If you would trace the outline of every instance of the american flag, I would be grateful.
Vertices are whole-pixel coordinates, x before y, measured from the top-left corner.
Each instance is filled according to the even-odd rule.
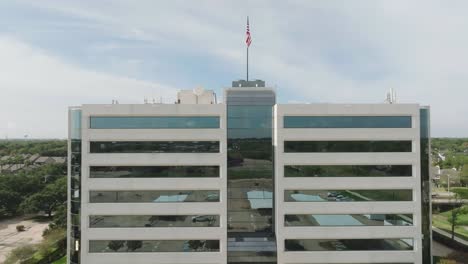
[[[247,16],[247,24],[246,37],[246,41],[247,47],[249,47],[252,41],[250,33],[249,24],[249,20]]]

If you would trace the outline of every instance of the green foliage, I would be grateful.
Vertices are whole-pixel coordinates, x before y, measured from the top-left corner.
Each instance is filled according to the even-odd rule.
[[[468,163],[464,164],[461,170],[460,175],[460,180],[461,184],[468,187]],[[468,199],[467,197],[466,199]]]
[[[32,257],[36,251],[35,247],[28,245],[29,246],[24,246],[16,248],[12,251],[10,253],[4,263],[7,264],[14,264],[28,259]]]
[[[49,184],[56,181],[57,179],[61,178],[66,185],[66,177],[63,176],[66,174],[66,165],[62,164],[48,164],[29,172],[23,171],[16,174],[10,174],[0,175],[0,218],[12,216],[22,213],[19,207],[28,197],[40,192]],[[65,197],[66,202],[66,187],[65,188],[60,190]]]
[[[8,155],[13,156],[23,154],[38,154],[42,156],[67,156],[67,140],[0,140],[0,156],[4,156]]]
[[[138,240],[130,240],[126,242],[127,247],[127,251],[135,251],[137,249],[141,248],[143,244],[142,241]]]
[[[32,195],[27,198],[23,202],[20,206],[24,212],[29,213],[36,213],[40,211],[44,211],[51,217],[53,211],[66,202],[67,196],[67,177],[63,177],[58,179],[54,182],[45,186],[45,188],[39,192]]]
[[[67,263],[67,259],[65,255],[64,257],[63,257],[60,259],[52,263],[53,264],[65,264]]]
[[[43,241],[38,245],[38,254],[41,256],[46,256],[57,247],[57,243],[58,243],[65,238],[66,238],[66,229],[62,228],[60,228],[55,229],[47,229],[49,230],[44,237]]]
[[[464,199],[468,199],[468,187],[453,187],[455,188],[451,188],[451,191],[455,193],[460,197],[458,198]]]
[[[433,138],[431,141],[432,153],[434,157],[438,152],[444,153],[446,158],[445,161],[441,161],[435,162],[435,165],[439,165],[441,169],[455,168],[460,169],[466,164],[468,164],[468,138]]]
[[[468,149],[468,138],[432,138],[431,141],[431,145],[433,150],[438,151],[443,151],[441,152],[449,151],[457,153],[461,153]]]
[[[19,193],[5,189],[0,189],[0,217],[11,216],[15,215],[17,211],[17,209],[21,201],[21,196]]]
[[[109,250],[110,249],[116,252],[121,248],[124,246],[125,241],[117,240],[113,240],[108,243]]]

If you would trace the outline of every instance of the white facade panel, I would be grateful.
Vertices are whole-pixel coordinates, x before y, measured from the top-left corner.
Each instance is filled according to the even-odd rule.
[[[278,264],[343,263],[379,263],[400,262],[421,264],[421,196],[419,134],[419,104],[380,104],[344,105],[330,104],[302,104],[298,105],[275,105],[273,110],[274,182],[274,219]],[[195,264],[227,264],[227,129],[226,104],[164,104],[118,105],[82,105],[81,238],[81,263],[91,264],[98,263],[126,264],[130,263]],[[90,116],[133,116],[138,117],[175,116],[220,116],[220,129],[90,129]],[[220,252],[209,252],[89,253],[89,240],[197,240],[212,239],[220,241]],[[160,227],[138,228],[89,228],[90,215],[220,215],[220,227]],[[220,190],[220,202],[152,203],[90,203],[89,191],[139,191],[161,190]],[[406,238],[413,239],[415,249],[408,251],[312,251],[292,252],[285,249],[285,239],[360,239]],[[213,178],[89,178],[89,166],[181,166],[220,166],[220,176]],[[220,153],[90,153],[90,141],[220,141]],[[412,142],[412,152],[394,153],[284,153],[284,141],[348,141],[408,140]],[[284,116],[391,116],[396,115],[412,116],[412,128],[283,128]],[[285,226],[285,214],[413,214],[413,226]],[[284,165],[412,165],[411,177],[284,177]],[[412,190],[413,201],[285,202],[284,190],[394,190],[399,189]],[[235,89],[249,91],[245,87]]]
[[[81,263],[172,263],[225,263],[226,258],[227,232],[225,223],[226,215],[226,156],[225,107],[219,105],[145,104],[143,105],[83,105],[82,110],[82,175],[81,234]],[[220,129],[89,129],[90,116],[131,116],[144,117],[171,116],[218,116],[220,120]],[[220,202],[154,203],[89,203],[89,193],[93,190],[145,190],[220,190]],[[89,228],[89,215],[207,215],[205,214],[219,215],[221,223],[219,227],[186,227],[122,228]],[[220,252],[180,252],[110,253],[89,253],[89,240],[133,240],[199,240],[211,239],[220,241]],[[89,166],[196,166],[220,166],[220,178],[89,178]],[[89,147],[90,141],[220,141],[220,153],[90,153]]]
[[[276,105],[274,125],[275,163],[275,178],[276,228],[278,263],[362,263],[393,262],[421,263],[421,224],[419,139],[419,105],[391,105],[387,104],[373,105],[356,105],[312,104],[310,105]],[[347,252],[333,251],[317,251],[295,252],[285,251],[285,239],[358,239],[411,238],[414,242],[414,249],[410,251],[351,251]],[[400,202],[284,202],[284,190],[371,190],[374,189],[412,189],[413,201]],[[284,141],[347,141],[358,140],[362,141],[383,140],[412,140],[412,152],[396,153],[284,153]],[[299,227],[285,226],[284,216],[288,214],[413,214],[413,226],[321,226]],[[284,177],[284,165],[413,165],[412,177],[311,177],[289,178]],[[284,116],[396,116],[412,116],[412,128],[283,128]]]

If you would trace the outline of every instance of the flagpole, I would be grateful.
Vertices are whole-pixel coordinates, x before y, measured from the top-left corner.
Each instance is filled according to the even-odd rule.
[[[247,69],[246,74],[247,72],[247,77],[246,79],[248,82],[249,78],[249,48],[247,45]]]

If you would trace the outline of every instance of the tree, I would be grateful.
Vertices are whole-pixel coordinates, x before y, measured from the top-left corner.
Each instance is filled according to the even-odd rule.
[[[18,207],[21,202],[21,195],[16,192],[11,191],[7,190],[1,190],[0,188],[0,216],[4,215],[9,216],[15,215]]]
[[[468,162],[465,164],[464,164],[461,170],[460,175],[460,181],[464,186],[468,186]]]
[[[124,246],[125,241],[117,240],[113,240],[108,243],[108,248],[115,252],[116,252],[121,248]]]
[[[455,194],[455,199],[453,208],[450,215],[448,219],[451,225],[451,236],[453,241],[455,237],[455,228],[461,224],[460,221],[461,216],[467,213],[468,213],[468,208],[463,206],[463,204],[460,199],[458,194]]]
[[[197,240],[189,240],[188,243],[189,248],[193,250],[194,251],[198,251],[199,248],[203,248],[205,243],[203,242],[205,241]]]
[[[128,251],[135,251],[137,249],[141,248],[143,244],[141,240],[129,240],[126,242],[127,250]]]
[[[51,218],[52,214],[57,208],[65,203],[67,199],[67,181],[66,177],[63,177],[46,186],[43,190],[28,197],[20,206],[24,212],[31,213],[36,213],[40,211],[44,211]]]

